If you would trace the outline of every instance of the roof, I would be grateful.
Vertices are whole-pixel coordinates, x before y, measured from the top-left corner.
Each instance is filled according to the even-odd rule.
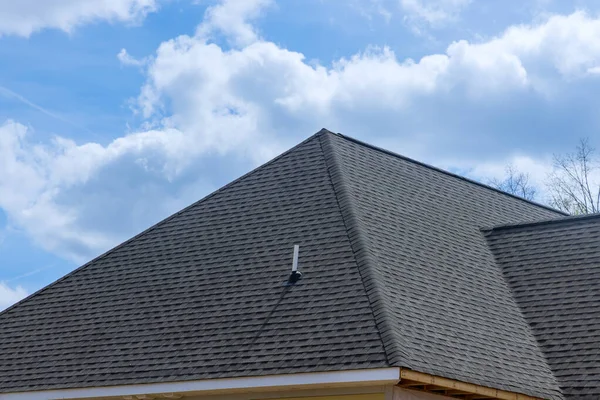
[[[559,217],[556,212],[535,205],[394,155],[337,135],[325,135],[325,150],[333,160],[329,163],[335,166],[333,177],[351,231],[357,235],[357,260],[372,288],[371,296],[390,363],[426,373],[546,398],[560,398],[554,378],[493,257],[478,227]]]
[[[580,400],[600,398],[600,214],[518,226],[500,227],[486,232],[491,247],[521,308],[531,327],[566,397]]]
[[[328,131],[322,130],[296,147],[101,256],[0,314],[0,391],[7,392],[337,370],[345,370],[399,366],[434,375],[550,399],[563,398],[547,362],[480,228],[560,217],[561,213]],[[304,277],[294,285],[285,285],[290,270],[293,244],[300,244],[300,268]]]

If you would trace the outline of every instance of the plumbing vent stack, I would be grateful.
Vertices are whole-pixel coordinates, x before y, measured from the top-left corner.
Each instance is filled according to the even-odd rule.
[[[300,279],[302,275],[298,270],[299,245],[294,245],[293,260],[292,268],[292,272],[289,278],[289,283],[295,283]]]

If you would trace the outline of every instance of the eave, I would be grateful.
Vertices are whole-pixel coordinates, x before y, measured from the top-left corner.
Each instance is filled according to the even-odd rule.
[[[490,400],[494,399],[507,400],[543,400],[540,398],[513,392],[482,386],[450,379],[402,368],[400,374],[401,378],[399,386],[404,388],[423,391],[455,398],[469,400]]]
[[[176,399],[192,396],[217,395],[229,395],[240,393],[277,391],[282,392],[302,390],[383,386],[411,389],[465,400],[543,400],[543,399],[523,394],[468,383],[419,372],[404,368],[388,368],[280,375],[191,381],[98,387],[34,391],[10,393],[0,393],[0,400],[21,400],[118,399],[129,400],[160,399]]]
[[[68,389],[35,391],[12,393],[0,393],[0,400],[53,400],[118,398],[128,400],[158,399],[179,398],[185,396],[214,394],[215,395],[250,392],[294,390],[304,389],[350,387],[397,384],[400,379],[400,368],[388,368],[294,374],[218,379],[178,382],[144,384]]]

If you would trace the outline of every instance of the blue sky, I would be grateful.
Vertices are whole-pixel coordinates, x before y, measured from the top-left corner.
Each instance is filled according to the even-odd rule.
[[[486,181],[501,176],[507,163],[529,173],[536,184],[542,185],[551,167],[552,154],[572,149],[580,137],[590,137],[592,144],[599,145],[600,33],[600,6],[594,1],[404,0],[255,0],[201,1],[179,0],[49,0],[45,2],[0,0],[0,309],[7,306],[212,191],[324,127],[341,132],[412,157]]]

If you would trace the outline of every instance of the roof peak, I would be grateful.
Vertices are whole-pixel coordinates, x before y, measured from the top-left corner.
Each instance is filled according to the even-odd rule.
[[[97,256],[63,276],[45,286],[6,308],[0,311],[0,316],[7,313],[20,304],[40,294],[51,287],[90,265],[100,260],[133,241],[140,238],[154,230],[180,214],[211,198],[234,184],[255,173],[259,170],[274,163],[308,142],[328,133],[337,135],[323,127],[321,130],[310,136],[299,143],[264,163],[229,182],[198,200],[176,212],[159,221],[124,241]]]
[[[330,134],[337,134],[331,131],[326,128],[322,128],[313,136],[321,135],[329,133]]]
[[[178,365],[173,360],[189,363],[189,352],[198,351],[191,368],[173,369],[160,380],[175,380],[232,375],[268,374],[275,367],[279,373],[296,373],[300,356],[303,370],[399,366],[452,379],[549,398],[558,398],[552,376],[478,229],[484,225],[530,218],[550,218],[554,213],[470,184],[470,180],[323,128],[294,147],[97,258],[0,315],[20,328],[0,334],[0,339],[24,347],[19,331],[28,331],[33,322],[39,330],[27,337],[29,349],[50,344],[59,331],[72,342],[47,356],[48,363],[38,365],[40,379],[25,377],[15,367],[8,378],[13,389],[26,385],[92,384],[102,379],[101,374],[115,374],[114,367],[103,361],[106,356],[121,359],[129,351],[160,364]],[[301,244],[300,262],[305,276],[296,286],[283,285],[288,277],[293,244]],[[145,321],[143,313],[151,313],[156,322],[144,329],[144,352],[138,351],[139,342],[129,331]],[[53,357],[70,358],[60,378],[41,378],[48,367],[53,369]],[[174,348],[168,360],[158,354],[165,348],[165,340],[181,340],[186,346]],[[156,379],[154,367],[124,378],[136,384],[141,379]],[[83,359],[91,343],[107,355],[102,359]],[[498,361],[492,354],[524,354]],[[252,351],[257,363],[240,362]],[[12,366],[22,365],[18,354],[13,351]],[[85,335],[70,335],[85,325]],[[288,332],[296,332],[294,343],[290,343]],[[11,389],[0,379],[0,391]],[[465,248],[478,257],[464,257]],[[61,316],[59,328],[53,319]],[[105,336],[107,322],[113,325]],[[240,271],[248,272],[241,281]]]

